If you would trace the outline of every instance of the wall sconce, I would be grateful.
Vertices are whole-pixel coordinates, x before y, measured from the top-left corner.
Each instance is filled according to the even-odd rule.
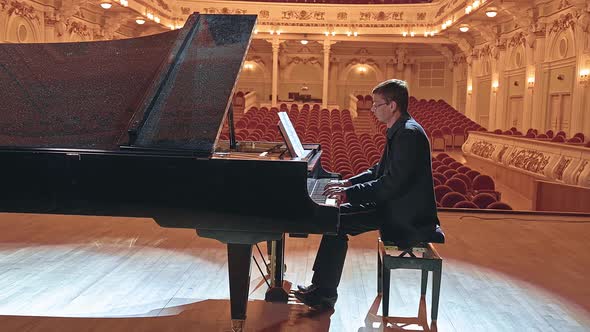
[[[467,92],[468,94],[472,94],[473,88],[470,84],[467,88]]]
[[[495,7],[491,7],[487,9],[485,13],[487,17],[488,17],[492,18],[497,16],[497,9]]]
[[[403,33],[402,31],[402,36],[405,37],[409,34],[407,33],[409,32],[405,31]]]
[[[244,67],[244,69],[248,70],[252,70],[254,67],[255,66],[251,63],[245,63],[243,67]]]
[[[498,81],[494,81],[492,84],[492,90],[495,94],[497,91],[499,86],[499,82]]]
[[[365,74],[367,72],[367,68],[364,66],[359,66],[358,69],[357,69],[360,74]]]
[[[527,80],[527,85],[529,89],[530,89],[534,88],[535,80],[535,78],[533,77],[529,77]]]
[[[590,78],[590,69],[582,69],[580,72],[580,83],[583,85],[588,85]]]

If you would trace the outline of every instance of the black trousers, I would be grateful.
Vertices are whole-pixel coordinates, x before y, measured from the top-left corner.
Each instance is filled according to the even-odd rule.
[[[383,219],[377,211],[374,202],[368,204],[358,205],[344,204],[340,206],[340,227],[337,235],[323,235],[313,268],[314,272],[312,283],[317,286],[324,288],[329,288],[336,289],[340,281],[348,247],[348,235],[354,236],[363,233],[380,229]]]

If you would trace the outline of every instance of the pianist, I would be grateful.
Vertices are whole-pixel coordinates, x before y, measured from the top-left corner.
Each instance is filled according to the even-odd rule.
[[[380,162],[368,170],[349,179],[327,185],[324,194],[335,198],[344,203],[340,207],[341,216],[339,232],[337,236],[323,235],[313,268],[314,272],[311,286],[298,286],[295,296],[304,303],[315,308],[333,308],[337,298],[337,287],[340,281],[347,251],[348,235],[356,235],[369,231],[380,230],[383,238],[395,241],[400,247],[408,247],[427,238],[434,231],[438,223],[431,167],[430,143],[423,129],[408,113],[408,93],[406,81],[392,79],[379,84],[372,91],[374,102],[371,109],[378,120],[387,125],[387,142]]]

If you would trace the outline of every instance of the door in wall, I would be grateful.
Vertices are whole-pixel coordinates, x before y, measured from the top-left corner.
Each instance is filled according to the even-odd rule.
[[[506,128],[510,128],[515,127],[522,131],[526,128],[521,128],[523,120],[523,115],[524,101],[522,96],[514,96],[510,98],[506,116],[507,124]]]
[[[567,93],[562,94],[552,94],[548,97],[550,98],[549,105],[549,116],[548,120],[547,127],[555,132],[564,130],[567,134],[570,128],[571,108],[571,94]]]

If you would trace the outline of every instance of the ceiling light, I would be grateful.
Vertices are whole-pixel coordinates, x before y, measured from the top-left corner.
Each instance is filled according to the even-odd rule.
[[[405,32],[402,32],[403,37],[406,37],[408,33],[409,32],[403,31]]]
[[[100,6],[104,9],[110,9],[112,7],[112,3],[108,1],[102,1],[100,4]]]
[[[467,14],[469,14],[472,10],[473,9],[471,5],[470,5],[466,7],[465,12]]]
[[[497,9],[496,9],[492,7],[490,7],[490,8],[486,10],[486,16],[487,16],[491,18],[496,17],[497,15]]]
[[[358,36],[358,32],[354,31],[353,34],[353,36],[356,36],[354,37]]]
[[[138,17],[140,18],[136,18],[135,22],[139,25],[142,25],[146,23],[144,22],[146,22],[144,18]]]
[[[466,24],[464,24],[460,26],[459,29],[461,32],[465,32],[469,31],[469,26]]]

